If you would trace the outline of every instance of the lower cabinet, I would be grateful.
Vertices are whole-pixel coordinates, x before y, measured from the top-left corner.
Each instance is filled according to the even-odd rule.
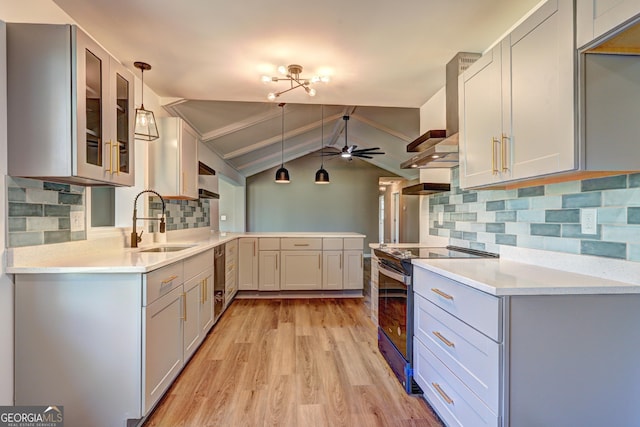
[[[422,268],[414,268],[414,378],[423,390],[425,398],[448,426],[575,426],[588,427],[637,425],[640,418],[640,408],[629,400],[638,390],[638,368],[637,357],[640,344],[640,294],[509,295],[497,297]]]
[[[225,306],[228,306],[236,294],[238,290],[237,282],[238,280],[237,274],[238,270],[237,268],[238,264],[238,240],[233,240],[225,243],[225,266],[226,271],[225,282]],[[211,284],[212,288],[213,284]]]
[[[348,251],[344,251],[343,285],[343,289],[357,290],[363,288],[363,250],[354,250]]]
[[[258,238],[238,238],[238,263],[239,263],[237,276],[238,282],[238,290],[258,290],[258,260],[257,249]]]
[[[183,366],[183,317],[185,302],[185,297],[181,285],[143,309],[145,313],[143,356],[144,360],[144,413],[150,411],[180,372]]]
[[[214,321],[213,310],[213,269],[209,269],[203,273],[202,273],[200,281],[200,287],[201,293],[199,311],[200,333],[203,340],[207,333],[213,325]]]
[[[258,289],[261,291],[276,291],[280,290],[280,272],[279,265],[280,251],[276,250],[260,250],[259,255]]]
[[[281,251],[281,258],[282,262],[281,271],[281,281],[280,286],[281,290],[318,290],[322,289],[322,251],[292,250],[294,251]]]
[[[322,266],[323,270],[322,279],[322,289],[333,290],[339,290],[343,289],[343,250],[326,251],[326,249],[323,253],[323,261]]]

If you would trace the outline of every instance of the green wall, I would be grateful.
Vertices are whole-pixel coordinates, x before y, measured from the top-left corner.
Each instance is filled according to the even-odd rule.
[[[324,167],[329,172],[331,183],[326,185],[314,184],[315,174],[322,160],[316,152],[284,164],[290,173],[291,184],[278,184],[274,183],[275,173],[279,166],[247,178],[246,184],[247,206],[247,232],[284,231],[290,232],[301,231],[324,232],[358,232],[366,235],[365,244],[378,242],[378,213],[379,177],[396,176],[391,173],[359,159],[350,161],[337,157],[325,162]],[[416,242],[419,236],[415,236]]]

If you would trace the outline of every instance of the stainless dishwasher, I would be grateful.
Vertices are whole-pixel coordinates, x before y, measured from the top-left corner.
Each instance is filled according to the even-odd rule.
[[[217,321],[224,308],[225,298],[225,279],[226,275],[225,248],[224,244],[214,248],[214,321]]]

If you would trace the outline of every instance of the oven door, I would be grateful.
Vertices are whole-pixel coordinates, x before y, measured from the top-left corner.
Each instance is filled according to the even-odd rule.
[[[379,265],[379,289],[378,304],[379,314],[378,321],[380,329],[385,334],[400,353],[401,353],[405,360],[409,360],[407,344],[407,334],[408,318],[408,305],[410,276],[407,276],[401,273],[390,269],[381,263]]]

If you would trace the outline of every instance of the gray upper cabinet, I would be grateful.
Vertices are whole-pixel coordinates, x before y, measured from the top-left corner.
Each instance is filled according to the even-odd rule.
[[[129,186],[134,185],[134,76],[75,25],[7,24],[8,135],[9,175],[44,179],[86,185],[106,185]]]
[[[577,2],[576,34],[577,46],[582,47],[588,44],[612,30],[627,22],[640,13],[640,0],[581,0]]]

